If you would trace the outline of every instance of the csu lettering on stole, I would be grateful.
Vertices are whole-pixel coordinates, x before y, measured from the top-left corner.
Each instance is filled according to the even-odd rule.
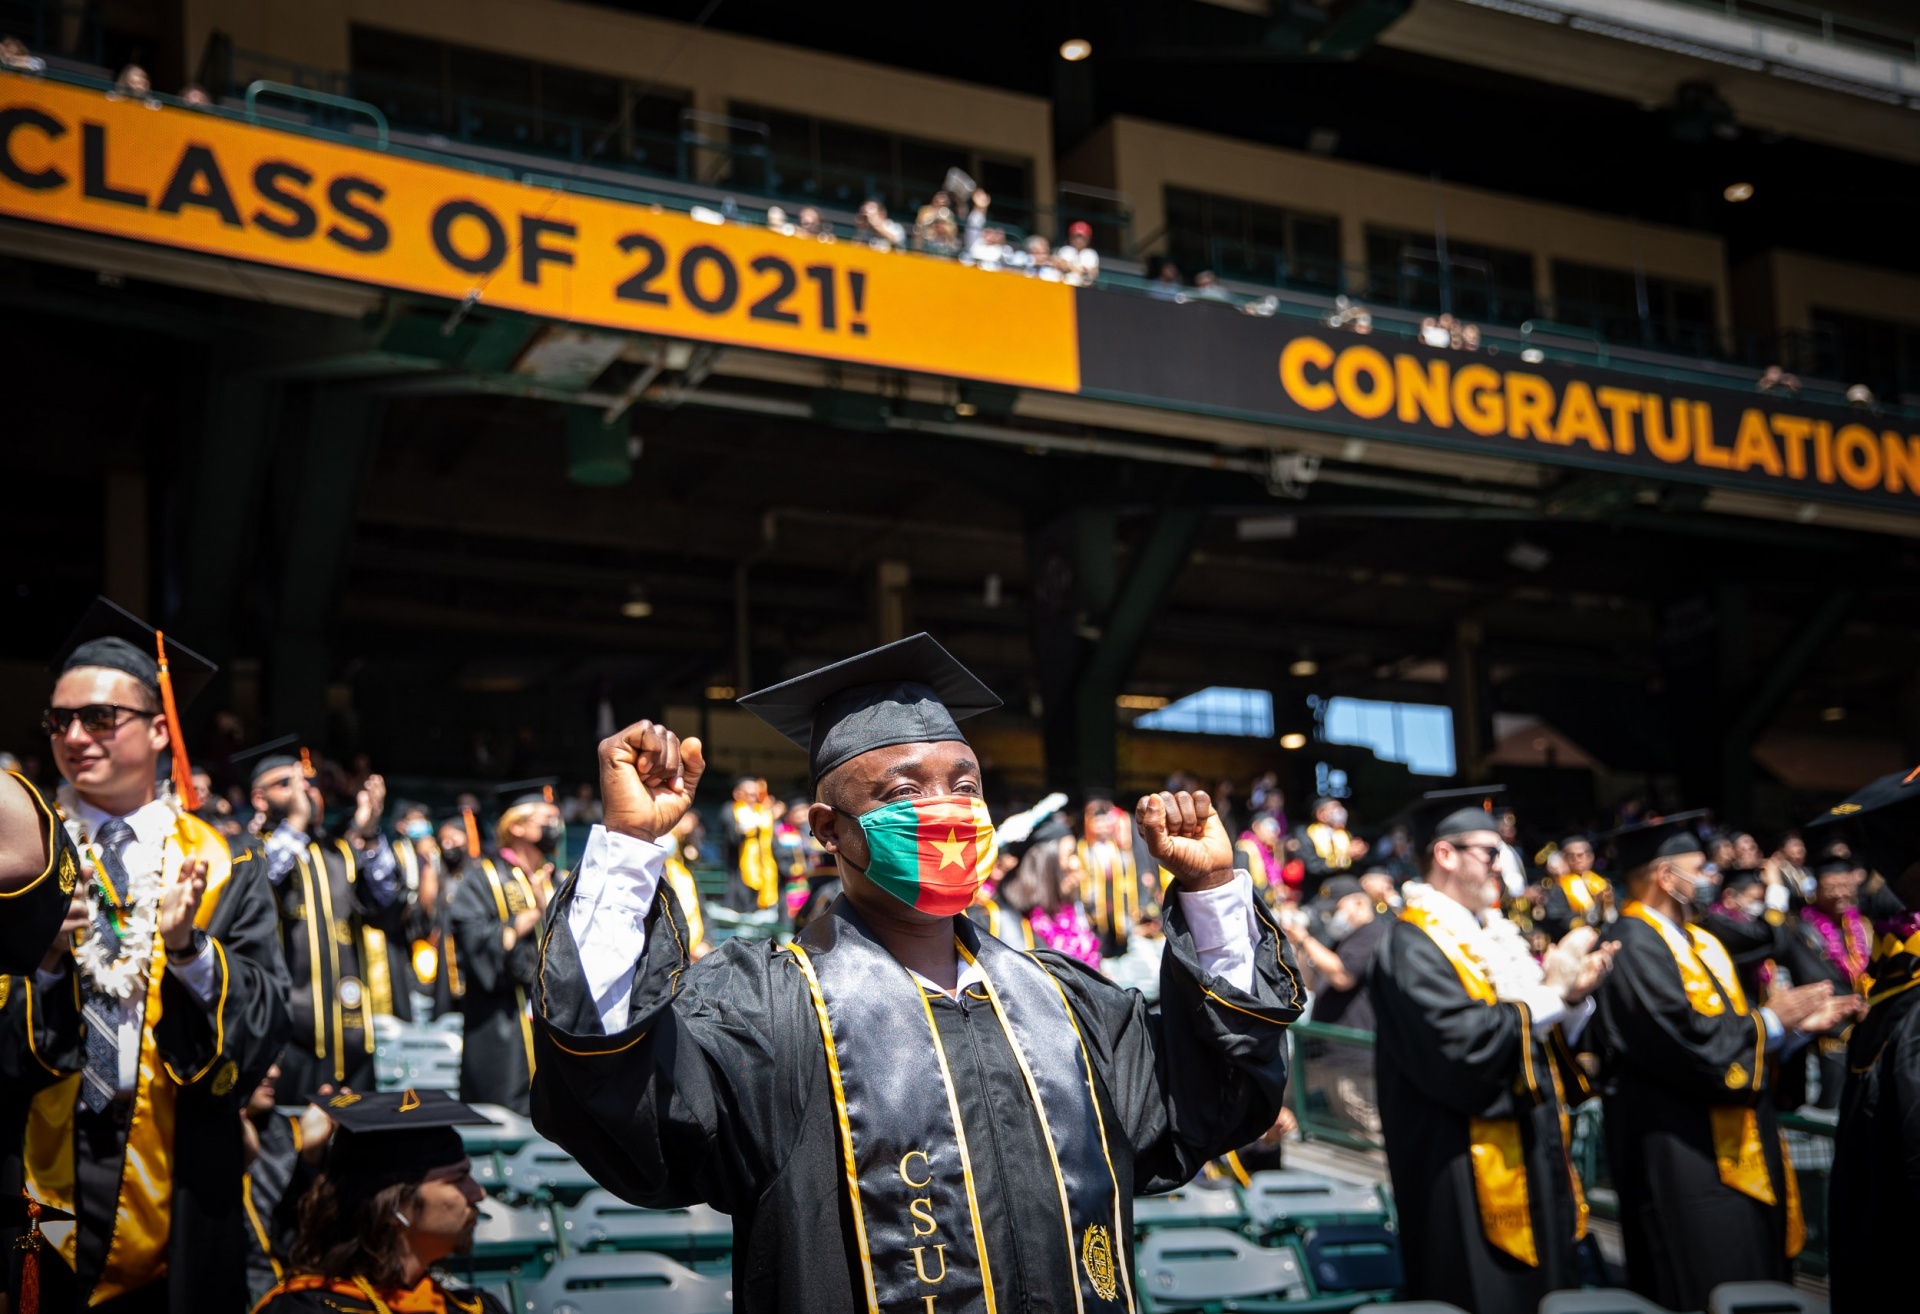
[[[901,1180],[917,1190],[929,1186],[933,1180],[927,1153],[913,1149],[902,1156],[898,1169]],[[938,1230],[938,1221],[933,1217],[931,1197],[916,1197],[909,1202],[909,1213],[915,1220],[912,1229],[914,1237],[931,1236]],[[946,1266],[944,1256],[945,1244],[934,1246],[939,1269],[938,1275],[929,1277],[924,1258],[925,1245],[912,1247],[917,1278],[928,1285],[936,1285],[946,1278]],[[917,1180],[909,1172],[909,1162],[917,1158],[921,1161],[924,1178]],[[924,1296],[928,1314],[933,1314],[934,1296]]]

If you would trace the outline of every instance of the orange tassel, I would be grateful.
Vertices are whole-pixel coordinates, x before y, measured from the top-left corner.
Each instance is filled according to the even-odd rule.
[[[317,775],[317,771],[314,765],[308,748],[302,747],[300,751],[300,761],[303,774],[306,778],[311,779]]]
[[[467,840],[467,851],[470,857],[479,858],[482,852],[480,832],[472,808],[462,808]]]
[[[17,1314],[39,1314],[39,1253],[43,1240],[38,1228],[40,1209],[39,1203],[29,1198],[27,1202],[27,1230],[17,1243],[22,1251]]]
[[[159,673],[159,684],[170,733],[172,753],[172,776],[176,790],[186,810],[195,812],[202,804],[192,779],[191,767],[185,747],[183,726],[178,713],[166,652],[163,632],[156,630],[155,634]]]

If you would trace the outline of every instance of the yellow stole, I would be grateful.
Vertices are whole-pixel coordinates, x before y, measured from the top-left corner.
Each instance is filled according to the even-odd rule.
[[[1470,1152],[1483,1231],[1490,1245],[1531,1266],[1538,1267],[1538,1251],[1532,1223],[1524,1152],[1519,1119],[1469,1119]],[[1469,997],[1490,1007],[1498,1002],[1493,985],[1459,938],[1423,907],[1409,906],[1401,918],[1424,932],[1448,960]],[[1531,1019],[1522,1005],[1522,1075],[1529,1089],[1533,1089]],[[1579,1213],[1583,1228],[1586,1208],[1575,1176],[1575,1198],[1581,1202]]]
[[[495,862],[489,858],[482,858],[482,866],[489,883],[497,914],[502,925],[510,925],[516,913],[538,907],[531,888],[519,865],[510,866],[511,882],[503,882]],[[515,983],[516,1008],[520,1024],[530,1079],[535,1069],[534,1046],[529,1007],[525,989]]]
[[[689,946],[698,946],[704,939],[704,921],[694,877],[677,852],[667,857],[664,872],[669,887],[678,901],[687,929]]]
[[[1138,880],[1131,853],[1114,845],[1108,846],[1110,860],[1104,864],[1096,864],[1093,846],[1083,840],[1078,843],[1078,854],[1092,894],[1092,919],[1097,929],[1105,930],[1110,927],[1116,939],[1124,941],[1139,918]],[[1111,915],[1109,911],[1108,890],[1110,884],[1112,891]]]
[[[746,887],[755,893],[757,908],[762,909],[772,907],[777,899],[780,881],[772,846],[773,822],[770,809],[737,801],[733,806],[733,814],[740,836],[739,874]]]
[[[1728,953],[1718,939],[1694,926],[1676,927],[1634,899],[1622,912],[1655,928],[1675,961],[1690,1005],[1701,1016],[1721,1016],[1729,1006],[1737,1016],[1750,1016],[1748,1003]],[[1716,1160],[1723,1185],[1770,1206],[1779,1203],[1764,1152],[1753,1105],[1710,1105],[1709,1109]],[[1787,1254],[1796,1255],[1804,1242],[1804,1225],[1796,1179],[1782,1134],[1781,1149],[1787,1213]],[[1764,1072],[1765,1025],[1755,1014],[1756,1045],[1750,1070],[1737,1062],[1730,1066],[1724,1079],[1729,1089],[1758,1091]]]
[[[1307,827],[1307,837],[1318,855],[1327,865],[1346,868],[1351,862],[1351,836],[1343,829],[1337,830],[1323,823],[1314,822]]]
[[[164,1275],[171,1220],[175,1112],[178,1090],[204,1078],[220,1059],[227,970],[223,951],[215,941],[222,990],[215,1011],[215,1055],[201,1071],[184,1075],[174,1072],[159,1054],[153,1032],[161,1014],[161,985],[165,971],[165,944],[156,935],[148,976],[139,1059],[112,1239],[90,1303],[96,1305],[138,1289]],[[75,1208],[74,1114],[82,1076],[76,1070],[35,1094],[30,1106],[23,1149],[25,1191],[39,1201],[70,1212]],[[202,931],[208,927],[235,865],[225,839],[199,818],[183,812],[163,847],[162,880],[171,885],[185,861],[206,862],[206,887],[193,921]],[[224,1096],[237,1076],[229,1060],[213,1075],[212,1090]],[[71,1227],[57,1248],[71,1269],[76,1261],[77,1229]],[[26,979],[29,1010],[38,987]],[[69,979],[65,988],[78,989],[77,979]]]

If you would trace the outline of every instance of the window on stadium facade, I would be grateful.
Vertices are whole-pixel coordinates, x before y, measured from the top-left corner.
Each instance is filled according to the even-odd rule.
[[[1379,759],[1403,763],[1414,775],[1453,776],[1455,767],[1452,713],[1448,707],[1340,697],[1309,699],[1319,725],[1319,737],[1325,742],[1370,748]]]
[[[1133,723],[1134,728],[1159,731],[1271,738],[1274,730],[1272,696],[1268,691],[1227,687],[1209,687],[1138,717]]]
[[[1338,217],[1300,213],[1272,206],[1170,186],[1164,192],[1169,259],[1188,276],[1209,268],[1222,278],[1279,286],[1296,286],[1323,291],[1336,291],[1342,286]]]
[[[1883,400],[1893,401],[1905,394],[1920,393],[1920,325],[1894,322],[1815,307],[1810,310],[1812,333],[1809,372],[1849,383],[1865,383]]]
[[[943,186],[949,168],[960,167],[990,194],[992,223],[1022,231],[1032,231],[1036,220],[1031,159],[950,143],[935,142],[736,100],[727,110],[732,119],[765,128],[766,164],[738,154],[734,161],[736,186],[761,186],[773,194],[852,210],[871,197],[881,199],[894,219],[910,227],[917,209]],[[968,198],[954,197],[955,213],[964,219]],[[757,131],[742,129],[741,138],[759,138]],[[763,169],[765,173],[749,178],[747,171]]]
[[[1532,253],[1446,238],[1443,262],[1438,234],[1368,228],[1365,236],[1369,302],[1436,314],[1445,311],[1474,322],[1518,325],[1536,314]]]
[[[1712,287],[1561,260],[1551,263],[1554,293],[1552,317],[1556,322],[1593,329],[1611,341],[1659,346],[1694,353],[1710,352],[1717,343]]]
[[[440,134],[457,141],[479,143],[673,176],[679,170],[681,112],[690,105],[692,93],[357,24],[350,29],[353,95],[379,107],[396,128]]]

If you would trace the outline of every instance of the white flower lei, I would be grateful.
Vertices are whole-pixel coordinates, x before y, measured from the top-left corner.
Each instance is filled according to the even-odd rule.
[[[72,952],[80,971],[95,989],[117,999],[130,999],[136,988],[144,986],[152,956],[164,883],[160,863],[151,870],[130,871],[124,917],[117,927],[120,952],[109,958],[104,939],[91,933]],[[77,808],[67,785],[59,791],[66,827],[83,857],[87,880],[86,897],[90,919],[102,915],[102,900],[97,888],[104,881],[94,873],[99,858],[83,823],[77,819]]]
[[[1519,928],[1495,908],[1483,913],[1484,921],[1477,933],[1460,940],[1467,954],[1483,971],[1500,999],[1524,999],[1528,991],[1540,988],[1544,979],[1542,966],[1533,956]],[[1402,889],[1403,897],[1409,907],[1429,907],[1446,897],[1421,882],[1410,882]]]

